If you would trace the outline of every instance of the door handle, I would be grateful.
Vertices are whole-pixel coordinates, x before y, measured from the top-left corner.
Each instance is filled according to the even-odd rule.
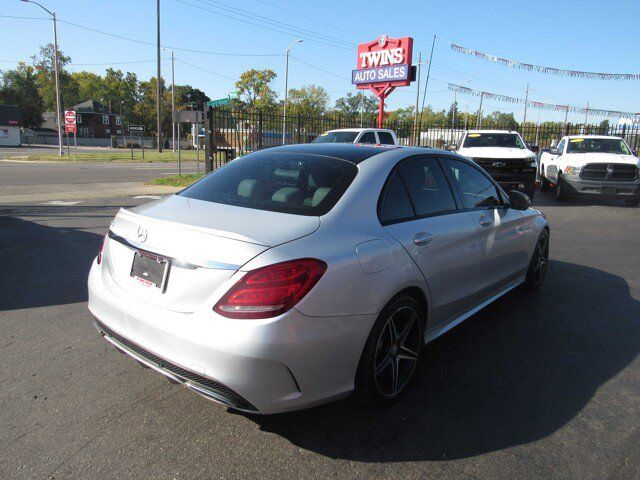
[[[414,235],[413,239],[413,243],[418,246],[421,246],[426,245],[431,242],[434,238],[434,235],[426,232],[419,232]]]
[[[484,227],[488,227],[492,226],[494,222],[493,219],[486,215],[482,215],[479,219],[479,221],[480,225]]]

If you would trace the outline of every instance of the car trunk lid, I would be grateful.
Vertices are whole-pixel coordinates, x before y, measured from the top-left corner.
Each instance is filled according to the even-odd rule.
[[[129,210],[121,209],[112,223],[105,249],[106,266],[115,283],[134,297],[161,307],[182,312],[194,311],[197,307],[208,299],[243,265],[256,256],[272,247],[312,233],[319,227],[320,218],[256,210],[191,199],[178,196],[172,196]],[[142,272],[133,266],[136,255],[146,257],[135,259],[138,266],[143,262],[166,262],[167,267],[159,266],[160,273],[166,270],[165,279],[159,279],[157,286],[148,282],[155,279],[153,271],[148,278],[142,278],[147,268],[142,268]]]

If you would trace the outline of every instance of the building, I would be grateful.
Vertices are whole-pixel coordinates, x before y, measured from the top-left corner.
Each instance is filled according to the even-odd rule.
[[[17,147],[21,146],[21,137],[20,133],[21,117],[18,107],[14,105],[0,105],[0,146],[6,146]]]
[[[94,100],[88,100],[65,110],[76,110],[77,134],[78,138],[100,138],[107,139],[114,135],[123,135],[122,116],[110,113],[108,108],[101,103]],[[57,129],[57,119],[54,112],[48,112],[44,114],[44,122],[42,126],[43,128]]]

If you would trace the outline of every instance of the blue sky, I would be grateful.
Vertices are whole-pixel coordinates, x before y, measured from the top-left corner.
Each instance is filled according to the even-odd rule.
[[[290,87],[312,84],[324,86],[334,100],[354,90],[349,75],[356,63],[356,43],[372,40],[381,34],[414,37],[414,62],[420,50],[427,59],[434,33],[437,38],[426,102],[437,109],[448,108],[454,96],[446,84],[467,81],[467,87],[522,98],[528,82],[531,89],[530,98],[545,102],[578,105],[625,111],[640,111],[640,82],[588,80],[559,77],[511,69],[450,51],[446,41],[523,62],[576,70],[624,73],[640,73],[640,37],[637,20],[640,16],[640,4],[637,0],[597,1],[504,0],[486,1],[406,1],[402,2],[326,0],[319,2],[292,0],[162,0],[162,44],[178,48],[257,56],[214,55],[176,50],[176,83],[188,83],[205,91],[212,99],[227,95],[241,71],[251,68],[273,68],[278,75],[274,86],[281,96],[284,88],[284,49],[298,37],[305,37],[304,43],[293,47],[289,78]],[[48,9],[55,10],[61,20],[145,42],[155,42],[155,0],[102,0],[39,0]],[[155,47],[111,37],[62,23],[58,27],[60,49],[74,60],[72,69],[103,72],[107,65],[81,65],[109,63],[115,68],[136,72],[143,80],[155,74],[155,63],[129,63],[155,59]],[[50,21],[0,18],[0,69],[13,68],[11,61],[26,60],[52,38]],[[0,0],[0,15],[43,17],[40,8],[15,0]],[[387,104],[391,109],[415,104],[416,84],[394,91]],[[520,121],[523,107],[485,100],[485,111],[513,111]],[[460,108],[477,109],[479,98],[459,96]],[[565,114],[541,111],[541,120],[561,120]],[[276,23],[262,29],[263,22],[249,14],[267,17]],[[163,76],[169,79],[171,61],[163,60]],[[538,111],[529,110],[528,119],[537,121]],[[570,114],[570,121],[583,121],[583,116]]]

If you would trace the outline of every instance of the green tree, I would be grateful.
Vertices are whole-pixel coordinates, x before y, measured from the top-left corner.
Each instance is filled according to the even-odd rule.
[[[265,69],[261,70],[251,69],[241,74],[240,78],[235,84],[237,93],[242,104],[246,109],[253,110],[257,108],[264,109],[271,108],[275,106],[277,96],[275,92],[271,87],[271,84],[277,75],[272,69]]]
[[[339,98],[335,103],[335,110],[343,114],[351,116],[352,115],[360,115],[361,109],[365,116],[369,116],[376,114],[378,107],[378,99],[370,95],[366,95],[364,92],[360,92],[353,94],[349,92],[346,96]]]
[[[175,85],[175,97],[176,108],[185,108],[193,106],[194,109],[202,109],[204,103],[211,99],[202,91],[189,85]]]
[[[495,111],[490,114],[483,117],[482,122],[482,126],[491,126],[498,127],[504,129],[514,130],[518,129],[518,123],[515,118],[513,113],[506,113]]]
[[[54,64],[54,48],[53,44],[48,44],[40,47],[39,54],[32,57],[33,63],[36,73],[40,94],[43,100],[46,111],[56,111],[56,106]],[[65,68],[71,61],[70,57],[65,55],[62,51],[58,50],[58,74],[60,90],[60,101],[62,110],[79,102],[78,91],[78,86],[70,74]]]
[[[304,86],[299,89],[290,89],[288,93],[287,108],[288,112],[292,115],[300,115],[304,117],[315,117],[326,113],[330,99],[329,95],[323,87],[312,85]]]
[[[137,102],[131,111],[126,111],[127,118],[132,123],[143,125],[145,127],[145,131],[152,135],[157,135],[156,112],[156,104],[157,94],[156,96],[157,81],[156,77],[152,77],[149,81],[143,81],[139,83],[139,97]],[[162,119],[162,128],[165,136],[171,129],[171,114],[170,89],[168,95],[164,83],[164,79],[161,79],[161,87],[164,92],[161,98],[161,106],[163,114]]]
[[[35,69],[32,67],[21,62],[16,69],[3,72],[0,77],[0,104],[13,105],[17,105],[20,110],[24,127],[39,127],[43,121],[42,115],[44,110],[44,103],[39,92]]]

